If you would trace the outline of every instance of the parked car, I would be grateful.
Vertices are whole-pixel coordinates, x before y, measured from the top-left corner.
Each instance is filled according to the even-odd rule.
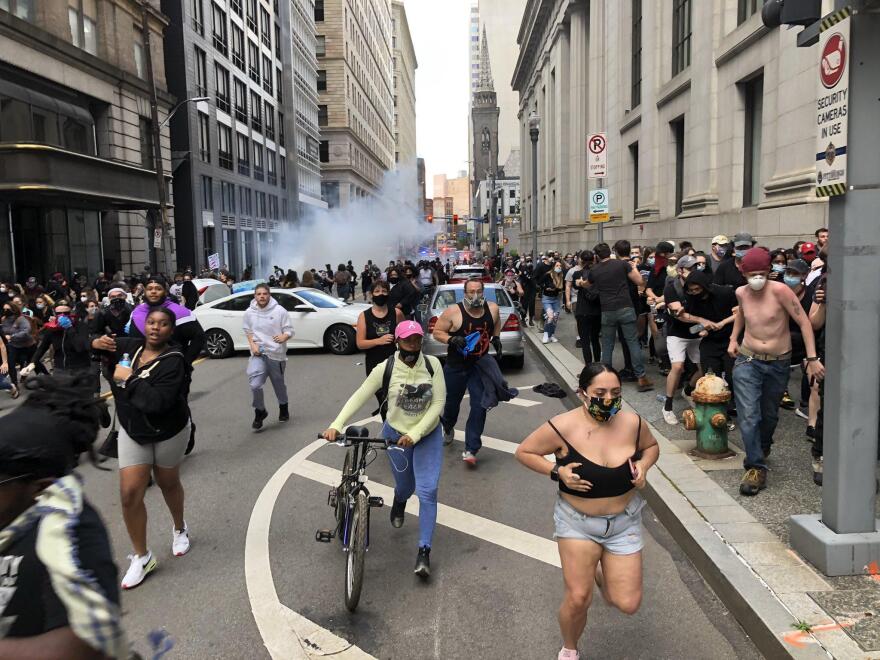
[[[292,289],[271,289],[271,296],[289,312],[295,334],[288,343],[290,349],[323,347],[337,356],[356,352],[356,326],[359,313],[370,306],[362,303],[346,303],[315,289],[301,287]],[[237,351],[249,350],[248,342],[242,328],[244,314],[253,299],[253,291],[229,295],[209,303],[198,306],[194,313],[206,332],[206,351],[211,358],[227,358]]]
[[[502,326],[501,336],[503,359],[516,368],[522,368],[524,364],[524,339],[521,323],[521,317],[507,293],[499,284],[485,284],[485,299],[499,304],[499,315]],[[429,304],[419,311],[426,331],[422,349],[425,354],[441,357],[446,357],[448,347],[433,338],[432,333],[438,319],[445,309],[462,301],[464,296],[464,283],[447,284],[437,287]],[[494,348],[490,348],[490,353],[495,354]]]
[[[467,265],[461,264],[455,265],[448,281],[449,284],[463,283],[472,278],[479,278],[485,283],[492,283],[492,278],[488,270],[482,264],[473,264]]]
[[[230,288],[225,284],[216,279],[207,278],[203,279],[193,279],[192,281],[198,291],[199,299],[199,304],[203,304],[211,302],[230,295]]]

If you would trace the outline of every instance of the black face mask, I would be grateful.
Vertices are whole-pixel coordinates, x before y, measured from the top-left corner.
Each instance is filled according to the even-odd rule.
[[[388,279],[389,283],[394,284],[398,283],[400,281],[399,277],[389,277]]]
[[[385,306],[388,300],[389,296],[386,294],[380,294],[378,295],[373,295],[372,299],[374,304],[378,306]]]
[[[403,362],[408,366],[413,366],[417,361],[421,352],[422,351],[412,351],[406,350],[401,347],[399,350],[400,357]]]
[[[109,304],[111,308],[117,311],[124,310],[126,303],[125,299],[117,298],[111,300]]]

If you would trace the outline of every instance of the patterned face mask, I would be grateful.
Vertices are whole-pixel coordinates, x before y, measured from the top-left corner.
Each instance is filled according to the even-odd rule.
[[[598,397],[591,397],[584,405],[588,413],[592,417],[599,423],[604,423],[608,421],[622,409],[622,397],[620,396],[610,399],[605,399]]]

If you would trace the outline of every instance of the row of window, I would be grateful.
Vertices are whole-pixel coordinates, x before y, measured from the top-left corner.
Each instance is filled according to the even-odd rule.
[[[268,11],[256,0],[245,0],[247,11],[245,23],[251,32],[262,41],[267,48],[272,48],[272,20]],[[225,8],[210,0],[206,1],[211,2],[212,20],[212,36],[215,46],[225,54],[227,47],[227,17]],[[205,33],[204,0],[191,0],[192,29],[203,37]],[[229,6],[235,14],[245,20],[242,0],[230,0]],[[276,51],[280,53],[279,32],[276,25],[275,34]],[[236,23],[231,23],[233,28],[237,29]],[[257,21],[259,16],[259,30]]]
[[[286,188],[286,161],[284,157],[279,158],[275,151],[255,140],[251,141],[248,135],[235,131],[235,155],[233,151],[233,129],[218,121],[218,143],[217,148],[218,164],[221,168],[231,171],[237,169],[238,173],[244,176],[250,176],[259,181],[265,180],[269,185],[279,185],[279,175],[281,188]],[[203,162],[212,163],[210,119],[206,113],[198,112],[199,138],[199,156]]]
[[[281,218],[278,196],[261,191],[255,191],[245,186],[239,186],[236,194],[236,185],[230,182],[220,181],[220,206],[221,214],[228,215],[239,215],[243,217],[276,220]],[[202,175],[201,179],[202,189],[202,205],[204,210],[209,211],[215,210],[215,197],[213,176]]]

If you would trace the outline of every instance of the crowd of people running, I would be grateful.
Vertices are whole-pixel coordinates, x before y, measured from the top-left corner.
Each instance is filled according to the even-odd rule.
[[[518,304],[525,326],[539,325],[543,343],[555,343],[561,313],[574,314],[584,363],[576,392],[581,405],[544,423],[525,438],[515,453],[521,464],[559,483],[554,518],[566,592],[558,615],[564,644],[559,658],[574,659],[596,583],[607,603],[630,615],[640,607],[642,588],[641,490],[660,450],[640,415],[622,409],[624,383],[649,391],[645,354],[666,374],[663,419],[677,425],[671,402],[681,388],[687,395],[700,375],[711,371],[724,377],[735,394],[729,411],[738,422],[746,454],[740,492],[753,496],[767,485],[767,464],[780,407],[797,407],[813,440],[814,479],[821,484],[827,230],[820,229],[814,242],[799,241],[792,249],[767,250],[746,233],[714,237],[710,254],[699,252],[688,242],[641,248],[623,240],[573,254],[550,253],[484,260],[484,269]],[[147,538],[145,491],[154,482],[161,490],[171,518],[170,552],[175,558],[187,555],[191,545],[180,466],[195,444],[196,427],[188,402],[194,363],[203,349],[204,333],[193,312],[199,295],[188,272],[168,278],[146,272],[134,278],[100,276],[92,283],[57,273],[42,287],[31,277],[22,285],[2,284],[2,377],[13,398],[18,396],[25,376],[29,397],[8,414],[0,432],[0,483],[9,495],[0,502],[0,548],[25,569],[6,576],[22,585],[3,614],[17,617],[0,644],[0,655],[46,657],[63,648],[78,648],[84,657],[125,657],[118,588],[136,588],[157,567],[158,559]],[[384,438],[399,451],[388,452],[396,487],[389,517],[394,528],[404,525],[406,504],[414,493],[419,501],[419,539],[414,573],[428,579],[444,445],[453,445],[462,399],[470,397],[461,458],[467,468],[476,467],[488,411],[518,394],[506,382],[490,347],[501,357],[499,308],[486,298],[484,277],[465,280],[461,302],[447,307],[430,330],[435,340],[448,346],[444,362],[421,352],[426,330],[415,313],[421,299],[450,278],[455,263],[392,261],[382,270],[369,260],[358,274],[351,263],[297,272],[278,268],[253,288],[253,299],[242,321],[250,352],[247,369],[257,432],[268,415],[263,389],[267,380],[274,386],[281,423],[290,419],[285,378],[288,343],[297,329],[271,294],[271,288],[315,287],[349,301],[360,294],[370,305],[357,318],[357,347],[364,352],[366,377],[321,436],[334,442],[357,411],[376,397]],[[99,453],[118,458],[122,512],[133,550],[123,578],[118,582],[104,526],[84,497],[74,469],[82,456],[98,461],[94,448],[99,426],[112,428]],[[787,391],[790,368],[803,369],[798,406]],[[618,371],[612,367],[615,342],[621,342],[625,367]],[[99,389],[104,378],[114,403],[111,415]],[[56,545],[57,556],[38,552],[49,543]],[[216,276],[231,287],[236,280],[223,272]],[[24,597],[28,586],[44,598]]]

